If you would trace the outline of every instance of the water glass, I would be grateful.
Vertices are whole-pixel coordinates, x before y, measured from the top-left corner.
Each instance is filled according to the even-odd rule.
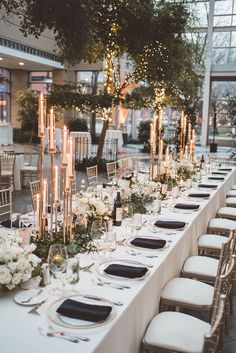
[[[117,240],[116,232],[113,230],[109,231],[107,231],[106,234],[106,250],[111,253],[112,252],[116,250],[116,238]]]
[[[128,203],[124,203],[122,207],[122,215],[123,219],[132,219],[133,215],[133,207],[131,203],[129,201]]]
[[[104,249],[105,241],[105,235],[107,231],[107,225],[105,221],[101,220],[96,220],[94,221],[93,221],[91,229],[91,238],[96,247],[98,252]]]
[[[133,219],[134,229],[136,230],[140,230],[142,227],[142,214],[136,213],[133,215]]]
[[[154,200],[153,205],[153,213],[156,214],[161,214],[161,200]]]

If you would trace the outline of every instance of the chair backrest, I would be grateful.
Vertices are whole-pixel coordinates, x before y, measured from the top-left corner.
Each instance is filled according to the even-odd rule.
[[[137,174],[138,173],[139,167],[139,158],[138,156],[134,156],[133,158],[132,156],[132,166],[133,172],[134,170]]]
[[[31,165],[32,159],[33,146],[31,145],[24,145],[24,162],[28,164],[26,165]]]
[[[30,182],[30,185],[31,197],[33,209],[35,209],[35,203],[36,195],[39,194],[40,194],[40,181],[38,180],[39,181]]]
[[[127,157],[126,159],[122,159],[121,162],[122,172],[124,177],[130,174],[129,161],[129,160]]]
[[[226,297],[222,294],[219,298],[219,304],[212,317],[211,326],[210,332],[205,334],[204,340],[203,353],[218,353],[219,351],[220,336],[221,332],[222,323],[224,316],[224,312]]]
[[[71,181],[71,189],[72,195],[76,194],[77,192],[76,177],[76,175],[74,175],[73,179]]]
[[[98,178],[97,165],[90,167],[86,167],[86,171],[88,183],[89,186],[93,185],[97,185],[98,183]]]
[[[117,164],[115,160],[114,162],[112,162],[106,163],[107,175],[109,183],[113,178],[117,178]]]
[[[223,243],[222,246],[220,255],[219,259],[219,263],[218,268],[217,275],[218,279],[220,275],[224,274],[227,269],[228,265],[229,265],[230,259],[232,255],[235,251],[235,246],[236,236],[234,231],[230,231],[229,237],[227,241],[228,242]]]
[[[15,160],[15,154],[5,154],[5,153],[0,155],[0,162],[1,168],[0,166],[1,175],[5,172],[11,172],[12,176],[13,175]]]
[[[12,192],[10,188],[6,189],[0,190],[0,221],[8,219],[11,219],[12,211]]]

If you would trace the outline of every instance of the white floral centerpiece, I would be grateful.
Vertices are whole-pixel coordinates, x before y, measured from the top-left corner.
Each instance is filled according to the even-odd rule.
[[[99,198],[95,192],[81,192],[75,195],[73,199],[73,207],[72,211],[77,217],[86,216],[91,219],[105,219],[103,220],[109,219],[109,216],[111,216],[113,201],[110,195],[106,191],[102,190]]]
[[[176,168],[177,174],[184,180],[191,179],[194,174],[194,168],[193,164],[189,159],[183,158],[178,162],[177,161]]]
[[[16,237],[0,235],[0,289],[6,289],[10,290],[14,288],[19,284],[28,280],[34,275],[34,271],[40,267],[41,259],[32,253],[37,247],[33,244],[23,246],[20,239]]]
[[[161,185],[160,183],[155,181],[149,180],[147,176],[146,176],[141,180],[137,180],[134,178],[131,185],[130,191],[131,195],[134,195],[140,198],[142,198],[144,204],[151,202],[155,199],[159,198]]]

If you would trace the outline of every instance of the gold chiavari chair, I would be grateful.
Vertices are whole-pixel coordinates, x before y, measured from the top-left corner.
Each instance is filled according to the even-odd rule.
[[[110,182],[111,182],[113,178],[117,178],[117,164],[115,160],[114,162],[112,162],[106,163],[107,175],[109,183]]]
[[[76,194],[77,192],[77,186],[76,179],[76,175],[74,175],[73,179],[71,181],[71,187],[72,195]]]
[[[123,176],[125,177],[129,175],[131,171],[129,167],[129,160],[127,157],[126,159],[122,159],[121,161],[121,165]]]
[[[34,179],[38,179],[39,175],[39,153],[35,153],[32,158],[32,161],[33,159],[35,165],[25,165],[25,166],[21,168],[20,173],[21,171],[21,182],[22,188],[25,184],[25,179],[29,178],[31,182]]]
[[[219,259],[214,258],[206,256],[192,256],[187,259],[184,264],[182,270],[182,277],[192,278],[209,283],[214,284],[217,277],[221,274],[223,270],[229,262],[230,257],[235,250],[235,234],[232,230],[229,241],[225,242],[222,246],[221,254]]]
[[[0,221],[11,219],[12,213],[12,192],[10,188],[6,189],[0,190]]]
[[[31,197],[33,209],[35,209],[35,206],[36,202],[35,204],[36,195],[39,194],[40,194],[40,182],[39,180],[37,181],[32,182],[28,183],[30,184]]]
[[[2,185],[6,185],[7,187],[12,186],[14,189],[14,172],[15,158],[15,154],[7,154],[5,153],[0,155],[0,180]]]
[[[88,183],[89,186],[98,185],[98,174],[97,165],[90,167],[86,167],[86,171]]]
[[[226,296],[222,294],[217,297],[218,304],[214,309],[212,317],[211,324],[187,314],[169,311],[163,312],[155,316],[150,323],[143,339],[143,352],[148,353],[160,352],[165,353],[169,352],[182,353],[198,352],[199,353],[219,353],[220,351],[222,326],[225,310],[225,304]]]

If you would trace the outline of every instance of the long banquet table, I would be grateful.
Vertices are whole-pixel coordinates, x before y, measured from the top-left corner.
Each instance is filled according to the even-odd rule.
[[[122,301],[124,305],[116,308],[117,314],[112,321],[98,328],[77,331],[91,338],[89,342],[81,342],[77,344],[42,336],[38,331],[39,326],[48,325],[47,312],[47,307],[52,299],[51,297],[39,310],[41,316],[29,314],[29,307],[20,306],[15,303],[13,299],[17,291],[13,291],[4,295],[0,300],[0,345],[2,353],[50,353],[54,352],[61,353],[67,352],[74,353],[80,352],[87,353],[136,353],[140,351],[142,337],[149,322],[158,311],[159,301],[162,289],[166,282],[180,273],[184,261],[192,254],[196,254],[197,248],[196,243],[198,236],[206,232],[208,222],[215,215],[218,208],[224,205],[225,194],[236,182],[236,167],[225,178],[224,183],[218,183],[218,189],[210,192],[211,196],[209,200],[193,200],[194,204],[200,202],[200,210],[192,212],[182,211],[177,213],[171,209],[163,208],[159,218],[185,221],[189,223],[184,230],[172,232],[166,229],[158,229],[157,236],[169,241],[169,247],[161,251],[157,251],[158,257],[152,259],[144,257],[146,251],[137,251],[142,253],[136,257],[127,254],[127,247],[119,245],[113,254],[113,258],[136,260],[148,265],[152,265],[149,276],[139,281],[118,281],[122,283],[129,284],[132,289],[120,290],[112,288],[96,286],[91,280],[96,277],[96,270],[91,273],[82,271],[78,285],[78,290],[82,293],[99,296],[109,299]],[[126,234],[126,228],[117,226],[117,235],[122,240]],[[155,235],[145,226],[138,234],[147,235]],[[80,255],[81,261],[94,261],[90,255]],[[182,202],[180,197],[177,202]]]

